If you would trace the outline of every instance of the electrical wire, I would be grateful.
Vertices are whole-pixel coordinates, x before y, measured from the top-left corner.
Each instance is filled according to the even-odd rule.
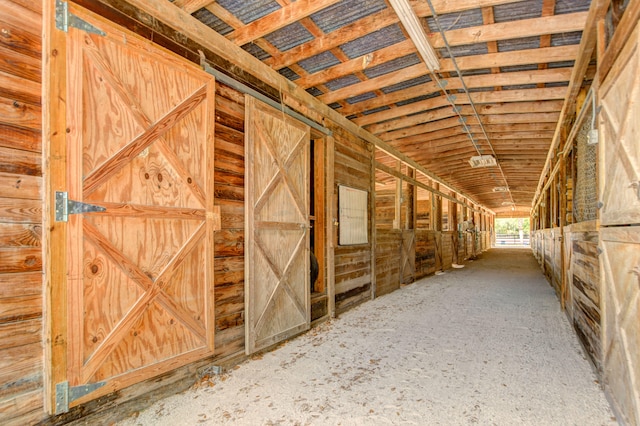
[[[512,193],[507,180],[485,128],[481,120],[467,86],[464,80],[460,69],[454,56],[444,31],[440,24],[438,16],[432,4],[431,0],[426,0],[437,28],[441,35],[446,48],[452,61],[458,77],[461,82],[463,89],[467,96],[475,116],[480,126],[482,133],[486,140],[491,152],[494,157],[510,198],[512,207],[515,203]],[[443,86],[439,83],[440,79],[437,77],[435,71],[432,74],[439,86],[444,92],[454,109],[461,118],[463,125],[463,129],[467,132],[474,147],[481,156],[481,152],[470,130],[457,107],[451,100],[451,95],[448,95]],[[491,173],[492,177],[496,177]]]

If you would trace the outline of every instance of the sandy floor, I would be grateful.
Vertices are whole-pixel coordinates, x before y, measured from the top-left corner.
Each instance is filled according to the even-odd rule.
[[[615,421],[595,376],[551,288],[546,282],[529,250],[507,249],[488,252],[464,268],[427,278],[350,311],[339,318],[324,324],[268,353],[244,363],[231,371],[201,382],[187,392],[159,401],[136,418],[127,419],[120,425],[194,425],[198,424],[285,425],[466,425],[614,425]]]

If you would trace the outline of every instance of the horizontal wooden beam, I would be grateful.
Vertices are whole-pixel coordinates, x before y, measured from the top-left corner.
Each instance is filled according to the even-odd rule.
[[[485,54],[459,57],[456,60],[459,68],[463,71],[468,70],[510,66],[525,65],[544,63],[572,61],[576,58],[579,48],[575,45],[564,46]],[[394,92],[372,99],[345,106],[339,110],[343,115],[347,116],[378,108],[384,106],[408,100],[431,93],[422,93],[418,87],[414,87]],[[456,70],[451,59],[442,59],[440,68],[443,72]],[[424,71],[421,75],[427,75],[426,66]],[[401,79],[397,82],[405,81]]]
[[[439,100],[442,98],[435,98],[403,106],[353,119],[352,121],[362,126],[372,133],[377,134],[398,128],[406,127],[438,119],[450,117],[456,114],[447,102],[445,106],[432,107],[435,99]],[[562,100],[549,101],[519,102],[477,105],[476,109],[480,115],[495,114],[506,114],[552,112],[559,112],[562,107]],[[473,112],[470,106],[463,105],[461,112],[464,116]],[[418,115],[415,111],[426,111]],[[414,114],[409,117],[403,117],[410,114]]]
[[[412,66],[374,78],[370,79],[318,96],[321,101],[328,104],[397,84],[408,80],[426,75],[428,71],[423,64],[417,64]],[[519,72],[513,76],[509,73],[494,74],[464,77],[467,88],[484,88],[509,84],[515,85],[530,84],[536,84],[546,82],[557,82],[568,81],[570,74],[570,69],[566,69],[556,72],[552,69],[526,72]],[[441,90],[434,82],[421,85],[419,90],[421,94],[430,94]],[[447,90],[455,90],[464,88],[459,78],[453,78],[448,81]],[[419,95],[414,93],[414,97]]]
[[[354,22],[328,34],[324,37],[312,40],[266,60],[265,63],[274,69],[278,70],[339,46],[353,40],[364,36],[398,22],[398,16],[390,9],[386,9],[380,12]],[[448,0],[432,0],[432,4],[439,14],[445,14],[465,11],[481,7],[486,7],[516,2],[518,0],[479,0],[471,2],[452,2]]]

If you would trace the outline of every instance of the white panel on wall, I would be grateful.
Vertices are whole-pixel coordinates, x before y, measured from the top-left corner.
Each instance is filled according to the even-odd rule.
[[[345,245],[364,244],[368,243],[368,192],[350,187],[339,185],[339,245]]]

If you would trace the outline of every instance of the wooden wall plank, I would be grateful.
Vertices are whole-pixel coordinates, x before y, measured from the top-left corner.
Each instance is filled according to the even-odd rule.
[[[41,342],[0,350],[0,400],[11,396],[41,388],[42,386],[43,356]]]
[[[42,42],[41,35],[36,32],[30,31],[28,27],[22,25],[20,16],[2,15],[0,18],[0,29],[3,35],[0,39],[0,46],[7,49],[39,60],[41,56]]]
[[[41,63],[39,59],[19,53],[0,45],[0,71],[20,77],[29,80],[36,82],[40,82],[42,74]]]
[[[7,123],[0,122],[0,146],[35,152],[40,153],[42,148],[41,143],[41,135],[40,130],[26,129],[6,124]]]
[[[0,351],[6,349],[26,345],[36,344],[41,342],[42,324],[42,320],[38,318],[24,321],[0,324]]]
[[[11,398],[0,400],[0,416],[6,426],[22,426],[26,424],[38,424],[45,416],[42,405],[43,393],[41,389],[37,389],[24,393],[20,394]]]
[[[37,176],[23,175],[17,175],[9,173],[0,173],[0,198],[4,198],[34,200],[41,200],[41,196],[42,178]]]

